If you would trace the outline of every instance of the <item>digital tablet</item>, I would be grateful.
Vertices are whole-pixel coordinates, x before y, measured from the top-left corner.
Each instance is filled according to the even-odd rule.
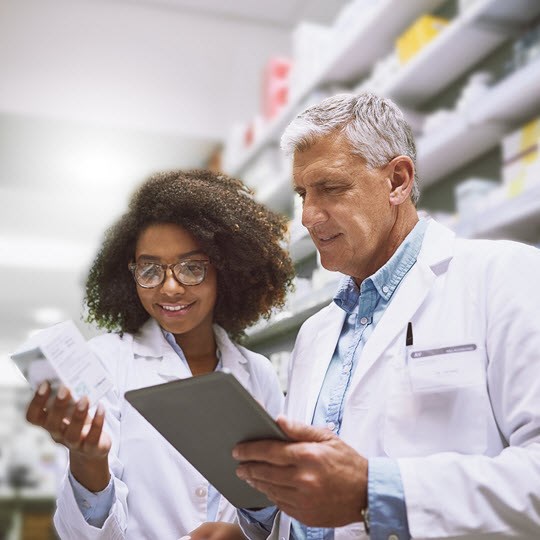
[[[262,494],[237,477],[235,471],[239,463],[232,456],[232,450],[237,443],[265,439],[289,440],[273,419],[231,373],[214,372],[207,374],[126,392],[124,397],[138,412],[158,430],[169,443],[173,446],[226,498],[237,508],[249,508],[269,506],[273,504]]]

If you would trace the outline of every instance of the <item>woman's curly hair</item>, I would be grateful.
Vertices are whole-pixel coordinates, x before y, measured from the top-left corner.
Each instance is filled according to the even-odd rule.
[[[140,233],[151,224],[172,223],[181,226],[193,235],[209,257],[217,272],[217,299],[214,311],[214,322],[221,326],[234,338],[241,338],[244,329],[262,317],[269,318],[273,308],[282,308],[294,275],[293,265],[283,246],[287,228],[285,219],[254,200],[248,188],[239,180],[204,170],[162,172],[151,177],[132,195],[128,211],[106,233],[104,242],[90,269],[86,284],[85,300],[88,311],[87,320],[110,331],[136,333],[149,318],[138,297],[135,283],[127,264],[134,260],[136,244]]]

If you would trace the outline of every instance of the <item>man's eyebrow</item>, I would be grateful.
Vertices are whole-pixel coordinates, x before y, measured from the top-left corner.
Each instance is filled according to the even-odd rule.
[[[332,183],[343,183],[343,181],[339,179],[335,178],[327,177],[325,177],[310,183],[309,187],[314,188],[318,188],[327,184]],[[297,186],[293,186],[293,190],[297,193],[300,194],[304,192],[305,192],[305,188]]]

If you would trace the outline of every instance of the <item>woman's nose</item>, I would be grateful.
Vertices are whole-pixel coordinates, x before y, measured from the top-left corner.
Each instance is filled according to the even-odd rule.
[[[167,293],[172,294],[184,293],[186,289],[186,286],[180,283],[176,278],[171,268],[167,268],[166,271],[164,280],[161,286],[162,291]]]

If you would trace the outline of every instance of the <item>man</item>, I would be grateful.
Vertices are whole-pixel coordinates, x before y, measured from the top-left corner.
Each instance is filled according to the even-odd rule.
[[[236,474],[263,492],[277,505],[273,508],[240,510],[240,523],[249,538],[266,538],[271,531],[281,539],[428,539],[442,538],[467,539],[540,538],[540,291],[540,251],[518,243],[456,239],[452,232],[432,220],[419,219],[415,209],[418,193],[415,176],[415,147],[411,131],[394,103],[369,94],[336,96],[306,110],[289,125],[282,139],[282,147],[294,156],[293,186],[303,201],[303,222],[319,251],[323,267],[346,274],[332,303],[305,322],[298,336],[291,361],[286,417],[278,421],[293,442],[259,441],[236,446],[233,456],[242,462]]]

